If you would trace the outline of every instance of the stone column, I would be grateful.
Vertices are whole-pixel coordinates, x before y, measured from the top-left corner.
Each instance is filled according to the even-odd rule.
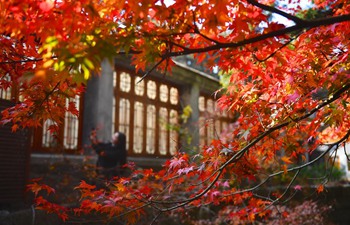
[[[83,134],[82,141],[83,147],[90,145],[89,134],[90,136],[90,131],[94,128],[98,129],[98,134],[97,136],[100,141],[106,142],[111,140],[112,125],[113,95],[114,95],[113,88],[113,78],[114,68],[109,61],[106,59],[102,61],[101,68],[102,66],[101,74],[98,76],[92,76],[89,80],[87,84],[87,88],[85,94],[84,102],[83,129]]]
[[[193,84],[184,86],[181,91],[180,96],[181,104],[182,108],[183,108],[189,105],[191,107],[192,111],[191,115],[188,119],[187,123],[183,124],[183,129],[186,131],[184,136],[182,138],[181,136],[182,151],[190,152],[194,152],[198,149],[199,143],[199,128],[198,124],[199,120],[199,111],[198,104],[200,93],[200,87],[198,82],[194,82]]]

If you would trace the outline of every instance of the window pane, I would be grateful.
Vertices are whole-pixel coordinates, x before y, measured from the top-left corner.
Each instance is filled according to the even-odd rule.
[[[216,133],[220,134],[222,130],[221,129],[221,124],[220,120],[215,120],[215,133]]]
[[[140,77],[136,77],[135,80],[135,94],[140,96],[144,95],[144,80],[140,80],[142,79]]]
[[[57,147],[57,139],[55,137],[56,133],[53,133],[49,131],[50,126],[56,124],[51,120],[46,120],[44,123],[43,128],[42,145],[42,147]]]
[[[117,74],[115,70],[113,73],[113,87],[115,88],[117,84]]]
[[[77,149],[78,147],[78,141],[79,121],[77,116],[69,112],[65,113],[64,133],[63,144],[65,149]],[[66,105],[73,104],[78,108],[80,100],[79,96],[78,96],[73,100],[75,101],[70,101],[68,98],[66,101]]]
[[[147,84],[147,96],[151,99],[155,99],[156,97],[156,83],[153,81],[148,81]]]
[[[161,155],[166,155],[167,153],[167,147],[168,135],[166,127],[168,123],[168,111],[166,108],[162,107],[161,106],[159,113],[160,118],[159,129],[160,132],[159,137],[159,151]]]
[[[224,121],[222,123],[222,131],[226,131],[228,127],[228,123]]]
[[[212,140],[214,137],[214,123],[213,119],[209,119],[206,121],[207,125],[207,144],[210,144]]]
[[[205,110],[205,99],[202,95],[201,97],[200,95],[198,103],[199,104],[198,108],[199,106],[199,111],[204,112]]]
[[[0,98],[2,99],[11,100],[11,90],[10,83],[11,85],[10,76],[8,75],[6,75],[2,77],[0,81]]]
[[[143,116],[144,112],[143,103],[139,102],[135,102],[134,109],[134,136],[133,134],[134,141],[134,145],[133,147],[134,153],[142,153],[143,141]]]
[[[130,92],[131,86],[131,79],[130,74],[123,72],[120,75],[120,90],[124,92]]]
[[[119,131],[125,134],[126,136],[126,148],[129,149],[129,140],[130,122],[130,104],[129,100],[122,98],[121,97],[119,104]]]
[[[165,102],[167,102],[168,101],[169,91],[167,86],[165,85],[160,85],[160,101]]]
[[[214,109],[216,113],[217,116],[222,116],[223,114],[222,110],[218,107],[218,104],[216,100],[214,103]]]
[[[174,105],[177,105],[178,103],[178,90],[176,88],[172,87],[171,89],[170,87],[170,103]]]
[[[204,117],[199,117],[199,129],[200,141],[200,145],[203,146],[205,145],[206,141],[206,132],[205,132],[206,130],[205,121]]]
[[[178,149],[178,132],[174,129],[172,129],[170,131],[170,142],[169,150],[171,155],[175,155]],[[176,126],[178,122],[178,114],[176,110],[171,110],[170,113],[170,123],[172,126],[174,128],[175,124]]]
[[[147,140],[146,148],[146,152],[149,154],[154,154],[155,152],[155,137],[156,119],[156,109],[154,105],[148,105],[147,108],[147,119],[146,142]]]
[[[212,99],[208,99],[207,102],[207,110],[209,113],[213,113],[214,109],[214,103]]]

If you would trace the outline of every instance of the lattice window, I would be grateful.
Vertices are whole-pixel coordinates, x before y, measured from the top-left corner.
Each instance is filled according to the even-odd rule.
[[[159,151],[161,155],[165,155],[167,152],[168,134],[166,126],[168,123],[168,111],[166,108],[162,107],[161,107],[159,112],[160,120],[161,121],[159,124],[160,133],[159,144]]]
[[[69,112],[66,112],[64,122],[64,128],[63,145],[65,149],[78,149],[78,144],[79,124],[79,120],[77,116]],[[71,104],[75,104],[75,108],[76,106],[78,108],[80,104],[80,99],[78,95],[72,102],[68,98],[66,101],[66,105]]]
[[[174,155],[178,150],[178,140],[179,138],[178,131],[174,129],[174,128],[178,123],[178,112],[175,110],[170,110],[170,118],[169,118],[171,126],[173,127],[173,129],[170,129],[170,137],[169,150],[171,155]]]
[[[161,86],[160,84],[160,101],[163,102],[167,102],[169,97],[169,93],[168,86],[162,84]]]
[[[179,97],[178,90],[177,88],[171,87],[170,90],[170,103],[173,105],[177,105],[179,101]]]
[[[0,78],[0,98],[2,99],[11,100],[12,96],[12,88],[10,87],[11,79],[9,75],[5,75]]]
[[[155,99],[157,95],[156,89],[157,87],[156,83],[153,81],[148,81],[147,84],[147,96],[151,99]]]
[[[126,135],[126,137],[129,137],[130,129],[130,102],[128,99],[122,98],[121,97],[119,104],[119,128],[118,130]],[[126,148],[129,149],[129,138],[127,138],[126,141]],[[114,116],[114,113],[113,114]]]
[[[155,152],[155,143],[156,135],[155,137],[156,131],[156,107],[153,105],[148,105],[147,108],[147,121],[146,140],[146,152],[149,154],[154,154]]]
[[[137,77],[135,80],[135,86],[134,91],[135,89],[135,94],[140,96],[144,95],[144,93],[145,83],[143,79],[142,81],[140,77]]]
[[[124,92],[130,92],[131,86],[131,79],[130,74],[123,72],[120,75],[120,90]]]
[[[139,102],[135,102],[134,107],[134,136],[133,134],[134,140],[134,149],[133,147],[134,153],[142,153],[143,147],[143,133],[144,135],[143,127],[143,123],[144,107],[143,103]]]
[[[176,125],[178,122],[179,100],[179,95],[178,88],[168,83],[149,77],[141,82],[139,76],[123,71],[117,71],[117,84],[115,90],[115,96],[116,102],[113,108],[115,115],[116,113],[115,129],[125,133],[129,144],[127,147],[130,155],[143,155],[148,156],[152,155],[169,156],[175,153],[178,148],[178,136],[177,131],[169,129],[170,124]]]
[[[219,110],[215,101],[215,100],[207,96],[201,95],[198,100],[198,107],[200,112],[199,125],[200,145],[205,145],[211,143],[212,139],[220,138],[220,133],[227,128],[229,122],[231,122],[233,117],[231,113],[224,112]]]
[[[51,120],[46,120],[43,125],[42,145],[42,147],[48,148],[57,147],[58,143],[57,142],[57,133],[52,133],[50,127],[51,125],[52,127],[55,123]]]

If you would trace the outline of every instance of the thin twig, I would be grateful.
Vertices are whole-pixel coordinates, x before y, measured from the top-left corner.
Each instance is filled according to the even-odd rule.
[[[263,59],[259,59],[253,52],[253,56],[257,61],[261,62],[264,62],[271,58],[272,57],[279,51],[290,44],[293,41],[299,36],[300,36],[300,32],[295,38],[292,38],[288,41],[282,45],[269,55]]]
[[[150,224],[151,225],[152,225],[156,222],[158,218],[162,213],[163,212],[160,212],[155,216]]]
[[[291,20],[297,24],[305,23],[308,22],[304,20],[290,14],[280,10],[274,7],[262,4],[255,0],[247,0],[247,2],[257,7],[270,12],[275,13],[284,17],[290,20]]]
[[[316,158],[313,160],[298,166],[293,167],[286,170],[288,172],[297,171],[307,167],[313,164],[322,158],[327,154],[328,154],[331,149],[333,149],[334,146],[336,146],[345,141],[349,138],[350,134],[350,130],[349,130],[346,135],[345,135],[338,141],[334,143],[328,144],[323,144],[323,146],[328,146],[328,149],[326,150]],[[272,178],[276,176],[278,176],[285,173],[285,171],[278,171],[270,175],[258,184],[253,187],[246,189],[234,192],[224,196],[222,197],[227,197],[232,195],[241,194],[246,192],[250,192],[255,190],[260,187],[266,183]]]
[[[166,58],[163,58],[158,62],[149,70],[136,82],[139,83],[145,79],[149,74],[161,64]]]

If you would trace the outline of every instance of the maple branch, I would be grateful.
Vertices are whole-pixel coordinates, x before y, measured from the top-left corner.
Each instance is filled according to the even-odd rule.
[[[294,175],[292,179],[288,184],[288,185],[284,191],[279,197],[274,200],[272,198],[255,194],[252,195],[256,197],[257,198],[264,199],[269,201],[272,202],[263,209],[265,210],[273,206],[278,202],[287,194],[291,187],[291,186],[294,182],[298,176],[301,170],[300,168]],[[291,196],[281,203],[284,204],[290,200],[294,196],[296,192],[294,192]],[[254,213],[257,214],[259,214],[259,212]]]
[[[191,202],[200,198],[208,192],[215,184],[217,182],[223,171],[224,170],[219,170],[215,172],[214,171],[214,175],[216,172],[217,174],[213,181],[203,190],[199,193],[194,196],[194,197],[186,199],[186,200],[175,202],[160,202],[158,203],[166,204],[170,204],[181,203],[174,206],[167,208],[165,208],[161,209],[161,212],[166,212],[171,211],[173,210],[184,206]]]
[[[168,41],[169,44],[176,46],[185,50],[191,50],[189,48],[184,46],[171,41]]]
[[[153,219],[151,223],[149,224],[152,225],[156,223],[154,222],[156,222],[158,218],[163,212],[160,211]]]
[[[270,12],[275,13],[284,17],[290,20],[291,20],[297,24],[300,24],[305,22],[305,20],[301,19],[298,17],[292,15],[276,8],[271,6],[265,5],[255,0],[247,0],[247,2],[257,7]]]
[[[141,54],[142,52],[143,51],[132,50],[128,50],[130,51],[125,52],[127,51],[121,51],[116,53],[117,55],[121,55],[136,54]]]
[[[326,175],[325,179],[326,179],[325,183],[326,183],[328,182],[330,177],[331,177],[333,170],[334,169],[337,156],[337,149],[334,151],[335,153],[334,157],[331,157],[330,159],[331,161],[331,158],[333,158],[330,170],[329,169],[328,175]]]
[[[222,43],[209,46],[201,48],[195,48],[183,51],[175,52],[171,52],[163,54],[162,57],[173,57],[192,54],[196,53],[200,53],[212,51],[216,51],[225,48],[235,48],[254,43],[270,38],[280,36],[304,29],[308,29],[323,26],[329,25],[346,21],[350,21],[350,14],[345,14],[347,15],[338,16],[327,18],[305,21],[303,23],[292,26],[282,29],[274,31],[254,37],[246,39],[233,43]]]
[[[151,205],[151,204],[149,201],[148,203],[144,203],[144,204],[135,208],[127,209],[129,210],[125,212],[117,215],[115,217],[114,215],[114,220],[117,218],[119,218],[128,214],[136,211]]]
[[[296,173],[294,175],[292,179],[288,184],[288,185],[284,191],[281,196],[280,196],[274,200],[273,201],[270,205],[269,207],[280,201],[287,193],[290,189],[291,186],[294,182],[298,176],[301,170],[302,169],[298,169]]]
[[[241,158],[244,154],[247,151],[261,140],[273,132],[289,125],[293,122],[296,123],[302,120],[307,118],[324,107],[341,97],[341,94],[345,92],[350,89],[350,83],[347,83],[341,88],[335,92],[326,100],[317,106],[313,109],[301,116],[274,126],[257,137],[244,147],[235,154],[227,161],[220,167],[220,169],[224,169],[225,167]]]
[[[350,135],[350,130],[348,130],[348,131],[341,139],[336,142],[329,144],[323,144],[318,146],[328,146],[328,148],[317,157],[315,159],[301,165],[290,168],[285,171],[279,171],[272,174],[268,175],[268,177],[266,178],[258,184],[250,188],[249,188],[231,193],[227,195],[223,195],[222,198],[238,194],[246,193],[247,192],[251,192],[257,189],[266,183],[272,178],[288,172],[298,171],[303,169],[313,164],[318,161],[322,158],[327,154],[328,154],[330,150],[337,146],[348,139]]]
[[[295,38],[290,38],[290,40],[289,40],[278,48],[268,56],[267,57],[263,59],[259,59],[255,54],[256,53],[253,53],[253,57],[259,62],[264,62],[271,58],[272,57],[279,51],[290,44],[293,41],[299,36],[300,36],[300,32]]]
[[[0,65],[7,64],[14,64],[21,63],[36,62],[44,60],[41,58],[36,58],[34,59],[28,59],[18,60],[8,61],[4,61],[0,62]]]
[[[198,34],[204,38],[205,39],[209,41],[217,44],[221,44],[221,43],[201,33],[196,23],[195,11],[194,13],[193,11],[193,19],[194,33]]]
[[[137,83],[141,82],[143,80],[155,69],[167,58],[165,58],[164,57],[159,61],[149,70],[141,77]]]

